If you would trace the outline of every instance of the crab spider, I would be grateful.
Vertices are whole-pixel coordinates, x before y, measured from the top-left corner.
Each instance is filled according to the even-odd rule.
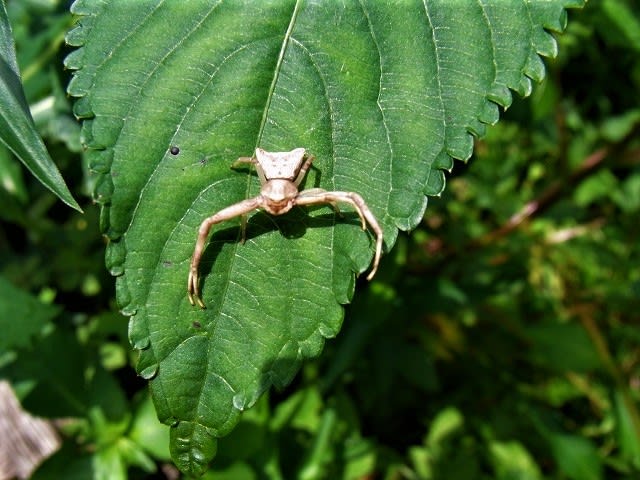
[[[362,229],[366,230],[367,222],[376,236],[376,245],[372,268],[366,279],[371,280],[376,272],[382,252],[383,242],[383,232],[376,219],[361,196],[355,192],[335,191],[328,191],[318,188],[307,189],[300,192],[298,188],[312,164],[314,157],[305,153],[305,148],[297,148],[288,152],[270,152],[257,148],[253,157],[240,157],[233,165],[248,163],[256,166],[261,185],[260,194],[253,198],[249,198],[222,209],[202,222],[199,228],[195,247],[191,260],[187,284],[188,298],[191,304],[206,308],[199,291],[199,264],[204,251],[207,238],[213,225],[239,216],[243,216],[242,227],[242,238],[244,242],[245,216],[253,210],[262,209],[272,215],[281,215],[289,211],[294,206],[328,204],[337,210],[337,202],[348,203],[355,209],[361,220]]]

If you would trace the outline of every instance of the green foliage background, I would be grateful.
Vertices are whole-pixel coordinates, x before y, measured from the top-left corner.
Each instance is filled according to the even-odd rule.
[[[640,115],[640,11],[630,2],[607,0],[570,13],[569,29],[560,39],[560,57],[549,64],[547,80],[526,100],[515,100],[501,122],[476,143],[475,156],[468,165],[457,164],[442,197],[431,201],[424,220],[414,232],[402,235],[384,262],[381,278],[360,288],[347,313],[341,336],[327,343],[321,358],[308,362],[290,387],[263,396],[228,437],[222,438],[210,478],[339,478],[480,479],[599,479],[632,478],[640,473],[640,420],[638,412],[638,362],[640,278],[636,221],[640,207],[640,143],[637,138]],[[4,332],[10,332],[15,318],[29,318],[26,328],[0,340],[1,375],[11,380],[26,408],[39,415],[68,419],[60,427],[66,439],[64,448],[44,465],[33,478],[141,478],[176,474],[169,461],[167,428],[158,423],[143,382],[135,374],[124,320],[116,311],[112,282],[103,266],[104,245],[98,234],[98,212],[88,199],[91,181],[83,165],[78,129],[63,89],[70,77],[60,66],[66,53],[62,37],[72,21],[63,4],[36,2],[8,3],[27,98],[48,148],[85,212],[84,216],[63,206],[31,176],[24,175],[7,151],[0,152],[0,314]]]

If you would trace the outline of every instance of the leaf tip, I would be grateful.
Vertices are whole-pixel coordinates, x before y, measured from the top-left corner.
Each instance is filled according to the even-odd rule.
[[[194,422],[181,421],[173,425],[170,431],[170,449],[171,455],[176,465],[183,473],[194,476],[201,476],[206,472],[209,463],[214,457],[217,451],[217,440],[210,428]]]

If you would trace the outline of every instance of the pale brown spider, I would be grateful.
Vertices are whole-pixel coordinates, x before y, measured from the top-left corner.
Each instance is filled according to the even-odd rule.
[[[187,285],[188,298],[192,305],[198,304],[202,309],[206,308],[200,296],[198,269],[208,235],[213,225],[238,216],[243,216],[242,227],[242,239],[244,243],[245,215],[256,209],[262,209],[272,215],[282,215],[296,205],[330,204],[337,211],[336,202],[348,203],[354,207],[361,220],[363,230],[366,230],[367,221],[376,236],[376,246],[372,269],[367,277],[368,281],[372,279],[378,267],[383,245],[383,232],[376,219],[360,195],[353,192],[334,191],[330,192],[319,188],[306,189],[299,193],[298,187],[312,164],[314,157],[306,154],[304,148],[297,148],[288,152],[270,152],[257,148],[253,157],[240,157],[233,165],[248,163],[255,164],[261,185],[260,195],[244,200],[223,209],[204,220],[199,227],[197,239],[190,266]]]

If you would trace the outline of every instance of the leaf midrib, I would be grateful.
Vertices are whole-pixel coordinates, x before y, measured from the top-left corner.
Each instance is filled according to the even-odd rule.
[[[297,0],[291,15],[289,23],[284,35],[280,51],[274,70],[273,78],[268,91],[264,109],[256,140],[256,148],[260,145],[267,120],[271,103],[280,73],[285,55],[290,41],[297,17],[300,5],[300,0]],[[236,265],[237,251],[240,243],[236,242],[233,248],[234,250],[228,270],[230,278]],[[225,305],[229,289],[230,282],[227,281],[221,297],[220,305]],[[247,175],[247,182],[245,198],[249,197],[251,193],[250,191],[253,181],[251,175]],[[219,323],[215,321],[210,336],[214,338]],[[198,412],[203,405],[201,400],[202,396],[202,391],[201,389],[197,406]],[[209,351],[213,345],[210,340],[208,346]],[[206,370],[207,374],[210,366],[207,362]],[[204,388],[205,383],[204,380],[200,388]],[[197,414],[192,421],[197,422]],[[207,352],[208,359],[211,352]],[[222,377],[224,381],[228,384],[227,380]],[[231,391],[237,392],[233,387]]]

